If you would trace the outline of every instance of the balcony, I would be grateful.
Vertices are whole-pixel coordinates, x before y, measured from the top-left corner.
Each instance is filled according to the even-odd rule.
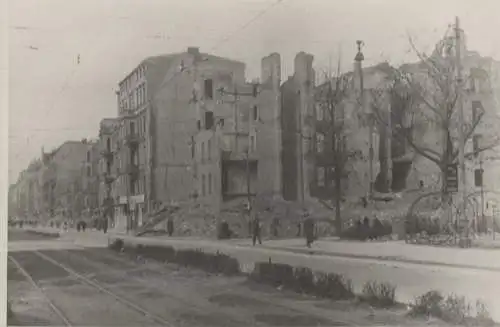
[[[126,173],[133,177],[137,177],[137,176],[139,173],[139,168],[137,164],[129,163],[131,164],[128,164],[126,169]]]
[[[126,145],[130,147],[135,147],[140,143],[141,139],[141,137],[136,133],[133,133],[126,135],[125,140]]]
[[[240,162],[244,163],[248,160],[249,164],[255,165],[256,164],[258,160],[257,155],[255,152],[251,152],[248,154],[245,152],[237,152],[225,150],[221,150],[221,160],[227,163],[233,162],[236,163]]]
[[[103,175],[104,182],[107,184],[110,184],[114,182],[116,178],[116,176],[110,172],[104,172]]]
[[[107,161],[112,160],[114,156],[114,152],[110,149],[104,149],[100,151],[101,156],[103,156]]]

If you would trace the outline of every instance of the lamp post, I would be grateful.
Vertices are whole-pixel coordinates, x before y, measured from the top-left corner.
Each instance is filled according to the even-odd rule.
[[[368,114],[369,138],[369,201],[373,198],[373,161],[374,157],[373,140],[373,114],[370,109],[370,111]],[[361,39],[356,41],[358,51],[355,57],[355,60],[357,64],[359,74],[360,100],[360,105],[362,110],[364,110],[365,101],[364,96],[364,78],[362,68],[362,61],[364,60],[364,56],[362,52],[362,47],[364,43]]]

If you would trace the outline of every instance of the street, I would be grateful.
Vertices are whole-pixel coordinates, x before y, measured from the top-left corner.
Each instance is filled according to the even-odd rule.
[[[369,308],[362,306],[354,307],[350,304],[316,299],[251,283],[244,277],[229,278],[167,264],[161,264],[153,262],[135,261],[124,255],[117,255],[104,248],[75,248],[60,240],[49,240],[57,245],[49,249],[32,249],[28,251],[9,251],[8,270],[8,297],[16,314],[10,325],[123,326],[337,326],[354,326],[371,325],[376,322],[396,325],[418,323],[407,319],[399,312],[381,312],[372,316]],[[9,232],[9,243],[38,242],[37,238],[22,231]]]
[[[397,286],[396,296],[399,301],[405,303],[414,302],[415,298],[428,291],[437,290],[446,295],[453,294],[464,296],[474,307],[477,299],[486,304],[492,316],[496,321],[500,321],[500,300],[498,296],[498,288],[499,272],[480,269],[461,268],[438,265],[401,262],[396,259],[390,260],[382,260],[375,258],[353,258],[311,254],[315,248],[315,243],[312,247],[312,251],[306,250],[302,247],[299,251],[295,249],[286,251],[268,246],[272,241],[265,242],[262,246],[251,247],[249,240],[246,245],[236,246],[228,242],[217,242],[206,240],[191,240],[163,238],[143,238],[138,239],[130,238],[130,243],[139,242],[143,244],[165,244],[174,246],[178,248],[202,248],[206,251],[214,252],[220,251],[237,258],[241,265],[251,267],[253,263],[260,261],[267,262],[270,257],[273,263],[286,263],[295,266],[309,267],[316,271],[331,272],[341,274],[351,279],[355,290],[360,292],[364,284],[369,281],[388,282]],[[492,261],[496,254],[492,253]],[[377,246],[375,242],[372,246]]]

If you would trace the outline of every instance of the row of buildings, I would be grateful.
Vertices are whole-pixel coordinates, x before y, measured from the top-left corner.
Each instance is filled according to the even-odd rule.
[[[116,91],[117,116],[101,120],[98,139],[64,143],[57,149],[32,162],[11,188],[11,207],[15,213],[45,217],[90,217],[94,215],[107,216],[113,228],[120,230],[132,229],[143,224],[149,215],[163,206],[174,202],[193,209],[201,225],[211,224],[206,217],[220,217],[250,200],[266,199],[265,210],[270,211],[269,203],[281,201],[315,203],[314,199],[328,200],[337,195],[339,188],[335,188],[335,159],[329,149],[333,147],[325,105],[321,97],[330,80],[320,82],[313,68],[313,55],[301,52],[295,56],[294,74],[285,81],[281,82],[281,57],[274,53],[262,59],[259,81],[246,81],[244,63],[200,52],[198,48],[192,47],[183,53],[162,55],[145,59],[120,82]],[[397,139],[396,130],[405,126],[391,126],[390,131],[379,125],[370,127],[375,102],[385,112],[391,113],[397,106],[390,93],[383,91],[380,99],[373,99],[374,90],[389,90],[384,85],[395,71],[386,63],[362,69],[362,52],[356,56],[353,71],[341,76],[346,81],[345,96],[336,110],[343,123],[341,145],[357,154],[347,160],[341,187],[343,200],[354,202],[366,195],[385,169],[392,183],[389,188],[397,192],[438,183],[440,169],[406,142]],[[499,64],[490,58],[484,58],[464,48],[464,70],[475,89],[468,87],[465,108],[481,106],[491,117],[496,116],[497,104],[492,80],[498,81]],[[426,120],[415,133],[414,143],[431,152],[439,152],[443,144],[442,128]],[[400,69],[417,75],[422,68],[422,63],[403,65]],[[491,133],[492,127],[482,123],[475,133]],[[471,161],[469,167],[473,170],[477,162]],[[498,177],[483,178],[492,182]],[[473,75],[472,71],[485,72]]]

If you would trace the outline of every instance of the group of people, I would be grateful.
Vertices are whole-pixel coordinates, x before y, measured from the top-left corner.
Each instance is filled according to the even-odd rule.
[[[301,224],[300,221],[297,225],[298,230],[297,232],[297,236],[300,237],[302,233],[302,224],[303,226],[303,234],[306,240],[306,246],[310,248],[315,239],[315,221],[311,218],[306,218]],[[262,239],[261,235],[263,226],[257,215],[251,220],[249,225],[252,237],[252,243],[254,247],[257,243],[262,244]],[[278,236],[279,221],[274,219],[271,225],[271,233],[274,237]]]

